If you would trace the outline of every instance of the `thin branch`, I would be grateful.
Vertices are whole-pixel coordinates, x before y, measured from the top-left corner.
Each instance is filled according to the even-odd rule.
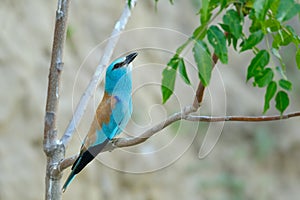
[[[73,164],[76,160],[78,157],[78,155],[74,155],[74,156],[64,159],[58,163],[56,170],[57,168],[57,172],[61,172],[67,168],[73,165]]]
[[[156,133],[173,123],[181,119],[182,117],[182,112],[178,112],[168,117],[168,118],[149,129],[137,137],[120,139],[115,139],[111,145],[112,146],[108,145],[107,146],[105,149],[106,150],[112,151],[114,148],[118,147],[118,148],[136,145],[144,142]],[[192,108],[188,110],[187,113],[189,113],[193,110]]]
[[[156,133],[173,123],[177,121],[182,119],[190,121],[216,122],[227,121],[246,121],[251,122],[272,121],[286,119],[294,117],[298,117],[300,116],[300,112],[290,113],[285,115],[263,116],[228,116],[220,117],[198,116],[194,116],[189,113],[193,112],[193,108],[188,108],[187,106],[186,111],[179,112],[174,114],[169,117],[163,122],[160,123],[149,129],[139,136],[138,137],[128,138],[119,138],[114,140],[112,144],[111,142],[104,151],[106,150],[111,151],[115,149],[115,148],[119,148],[137,145],[145,141]]]
[[[73,134],[81,119],[87,107],[88,103],[90,99],[97,87],[101,79],[106,66],[108,65],[114,49],[119,39],[121,33],[124,29],[126,24],[127,24],[128,20],[131,15],[131,11],[137,3],[137,0],[131,0],[131,8],[129,8],[127,3],[119,19],[116,23],[106,46],[104,50],[103,55],[97,68],[90,82],[80,100],[78,104],[71,120],[64,134],[61,139],[61,143],[66,147],[71,139]]]
[[[55,26],[51,60],[48,79],[48,87],[45,119],[44,132],[43,145],[44,151],[47,157],[46,175],[45,182],[45,199],[61,199],[61,188],[60,183],[61,173],[53,173],[55,167],[55,163],[59,162],[64,156],[64,148],[58,143],[56,125],[56,115],[58,107],[59,99],[59,89],[61,74],[63,67],[63,50],[65,42],[66,33],[66,29],[68,14],[69,0],[58,0],[58,5],[57,5]]]
[[[253,122],[272,121],[287,119],[300,116],[300,110],[299,112],[295,112],[283,115],[264,116],[221,116],[217,117],[207,116],[198,116],[188,115],[183,117],[182,119],[190,121],[213,122],[233,121],[240,121]]]
[[[182,112],[176,113],[168,118],[164,121],[153,127],[142,134],[138,137],[130,138],[119,138],[114,140],[111,144],[107,146],[103,152],[107,151],[111,151],[116,148],[120,148],[125,147],[136,145],[144,142],[153,135],[154,132],[157,132],[163,129],[167,126],[176,121],[183,119],[189,121],[208,122],[212,122],[235,121],[256,122],[271,121],[282,120],[291,118],[296,117],[300,117],[300,111],[296,112],[290,113],[284,115],[262,116],[224,116],[220,117],[204,116],[181,115]],[[62,171],[72,165],[76,159],[78,155],[65,159],[58,165],[59,170]],[[186,108],[188,112],[194,108]]]

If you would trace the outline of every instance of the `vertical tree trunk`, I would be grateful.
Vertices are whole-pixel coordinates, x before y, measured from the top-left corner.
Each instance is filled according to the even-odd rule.
[[[51,61],[49,72],[48,83],[48,88],[46,108],[44,131],[44,136],[43,145],[44,151],[47,157],[46,175],[45,182],[45,200],[56,199],[54,200],[61,199],[61,186],[60,184],[61,174],[58,170],[54,170],[57,166],[58,162],[64,158],[64,147],[60,143],[57,137],[56,122],[56,115],[58,106],[59,98],[59,94],[60,77],[63,67],[63,50],[65,41],[66,33],[66,27],[67,21],[69,0],[58,0],[54,36]]]

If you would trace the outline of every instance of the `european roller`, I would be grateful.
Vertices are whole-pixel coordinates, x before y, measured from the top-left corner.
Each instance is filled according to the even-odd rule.
[[[97,108],[94,119],[86,136],[81,147],[79,156],[72,166],[70,175],[63,186],[62,190],[65,191],[68,186],[78,173],[102,151],[106,144],[122,131],[128,123],[132,113],[132,99],[131,95],[132,91],[132,66],[131,62],[135,59],[138,53],[132,53],[124,57],[117,59],[110,64],[106,71],[104,96]]]

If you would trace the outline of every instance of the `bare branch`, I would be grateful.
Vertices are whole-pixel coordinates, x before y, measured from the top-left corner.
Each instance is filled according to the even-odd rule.
[[[74,156],[64,159],[60,162],[58,163],[57,168],[57,172],[61,172],[67,168],[73,165],[73,164],[76,160],[78,157],[78,155],[74,155]]]
[[[173,123],[181,119],[182,117],[182,112],[178,112],[168,117],[168,118],[149,129],[143,133],[138,137],[131,138],[117,139],[112,143],[111,142],[112,148],[110,148],[107,144],[107,150],[111,151],[116,147],[120,148],[121,147],[131,146],[139,144],[145,141],[156,133]]]
[[[182,119],[190,121],[213,122],[233,121],[240,121],[253,122],[272,121],[287,119],[300,116],[300,110],[299,112],[295,112],[283,115],[264,116],[222,116],[218,117],[206,116],[195,116],[191,115],[183,116],[183,118]]]
[[[106,66],[108,65],[114,49],[119,39],[121,33],[124,29],[126,25],[131,14],[131,10],[133,9],[137,2],[137,0],[131,0],[131,8],[126,4],[122,14],[119,19],[116,23],[106,46],[103,55],[97,68],[90,82],[80,100],[78,104],[71,120],[64,134],[61,139],[61,143],[66,147],[69,142],[85,111],[87,107],[88,103],[90,99],[97,87],[101,79]]]
[[[144,142],[156,133],[163,129],[172,123],[179,120],[183,119],[188,121],[209,122],[237,121],[254,122],[273,121],[287,119],[295,117],[300,117],[300,111],[287,114],[283,115],[263,116],[225,116],[219,117],[205,116],[181,115],[185,111],[176,113],[169,117],[164,121],[156,125],[150,129],[141,134],[140,136],[132,138],[120,138],[116,139],[111,143],[108,144],[103,151],[103,152],[107,151],[111,151],[117,148],[127,147],[136,145]],[[58,170],[61,171],[73,165],[78,156],[79,155],[75,155],[62,161],[58,166]],[[185,112],[189,112],[194,108],[189,108],[187,107]]]
[[[56,126],[56,114],[58,106],[59,98],[59,92],[60,78],[61,72],[63,68],[63,51],[65,40],[66,27],[68,11],[68,7],[69,1],[65,0],[63,1],[58,1],[58,5],[56,13],[56,20],[54,33],[54,37],[52,51],[51,62],[49,71],[48,82],[48,90],[47,95],[46,110],[44,132],[44,150],[47,154],[52,147],[52,146],[56,144],[57,135]]]
[[[51,62],[49,72],[48,83],[48,87],[45,119],[44,132],[43,145],[44,151],[47,157],[46,175],[45,182],[45,199],[61,199],[61,189],[60,183],[61,173],[53,173],[53,168],[55,168],[55,163],[57,163],[63,158],[64,154],[64,148],[59,144],[57,139],[56,120],[56,116],[59,100],[59,89],[60,82],[61,72],[63,68],[63,50],[65,42],[66,32],[66,27],[68,15],[69,0],[58,0],[58,3],[56,13],[56,18],[52,51]]]
[[[159,131],[163,129],[174,122],[178,121],[178,120],[182,119],[190,121],[216,122],[227,121],[242,121],[253,122],[272,121],[286,119],[294,117],[298,117],[300,116],[300,112],[290,113],[285,115],[263,116],[225,116],[221,117],[199,116],[195,116],[187,114],[184,114],[183,112],[179,112],[167,118],[165,121],[158,124],[141,134],[140,136],[132,138],[119,138],[114,140],[113,143],[106,145],[108,146],[104,149],[107,150],[112,151],[113,149],[118,148],[132,146],[139,144],[145,141]],[[192,108],[187,110],[187,113],[188,113],[193,110]]]

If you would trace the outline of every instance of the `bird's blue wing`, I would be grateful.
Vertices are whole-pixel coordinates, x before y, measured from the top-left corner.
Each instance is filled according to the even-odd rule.
[[[97,110],[97,115],[96,120],[91,128],[89,133],[85,139],[83,146],[83,150],[87,150],[87,148],[103,143],[107,139],[111,140],[122,131],[123,131],[127,124],[131,116],[132,110],[132,102],[131,98],[121,98],[117,96],[111,96],[105,95],[104,99],[101,103]]]
[[[108,139],[112,139],[122,131],[123,131],[127,124],[131,116],[132,110],[132,102],[131,98],[125,99],[120,98],[116,96],[113,97],[117,99],[117,100],[111,114],[109,123],[107,124],[103,124],[101,129],[97,134],[99,133],[99,137],[100,139],[100,135],[104,133],[104,134]]]

